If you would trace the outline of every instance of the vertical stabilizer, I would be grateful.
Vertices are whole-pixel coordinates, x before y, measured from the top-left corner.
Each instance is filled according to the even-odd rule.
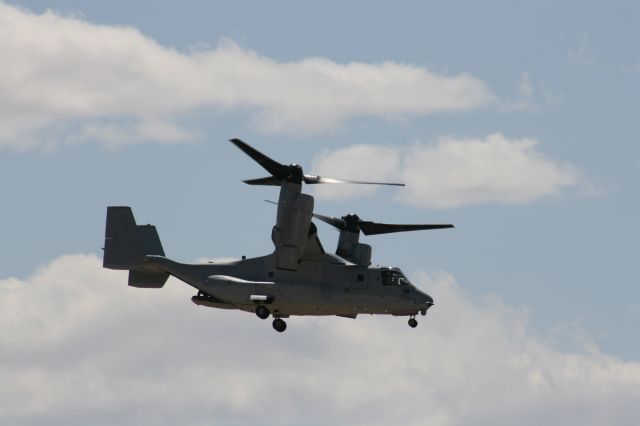
[[[129,270],[129,285],[139,287],[146,287],[157,288],[162,287],[170,274],[158,269],[157,265],[145,264],[146,255],[154,255],[165,256],[155,225],[137,225],[130,207],[122,206],[107,207],[107,215],[105,235],[103,266],[110,269]]]

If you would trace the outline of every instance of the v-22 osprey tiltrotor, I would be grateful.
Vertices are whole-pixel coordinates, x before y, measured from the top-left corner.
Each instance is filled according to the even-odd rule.
[[[365,221],[353,214],[337,218],[314,213],[314,198],[310,195],[302,193],[302,184],[347,183],[404,186],[396,183],[347,181],[305,174],[298,164],[282,165],[238,139],[232,139],[232,143],[257,162],[271,174],[266,177],[244,181],[251,185],[271,185],[280,187],[276,223],[272,231],[272,238],[275,248],[274,252],[265,256],[234,261],[199,264],[180,263],[166,257],[155,227],[151,225],[137,225],[130,207],[112,206],[107,209],[103,267],[129,271],[128,284],[135,287],[150,288],[161,288],[171,275],[196,288],[199,292],[191,300],[198,305],[223,309],[235,309],[253,313],[262,319],[273,317],[273,328],[281,333],[287,328],[283,318],[298,315],[331,315],[354,318],[359,314],[388,314],[398,316],[408,316],[410,327],[417,327],[416,314],[424,315],[433,304],[433,298],[413,286],[399,268],[371,266],[371,247],[358,241],[361,233],[368,235],[430,229],[452,228],[454,225],[412,225],[388,224]],[[313,217],[329,224],[340,231],[338,246],[335,254],[326,253],[318,237]]]

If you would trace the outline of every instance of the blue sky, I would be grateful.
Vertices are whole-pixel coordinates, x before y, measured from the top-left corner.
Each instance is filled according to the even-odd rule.
[[[545,2],[517,6],[511,2],[428,4],[424,2],[322,2],[240,2],[222,5],[209,2],[153,2],[149,2],[28,1],[0,3],[0,187],[4,195],[0,271],[7,348],[0,355],[25,393],[13,411],[5,407],[0,414],[18,424],[36,423],[47,409],[59,412],[77,396],[71,387],[56,400],[44,391],[56,381],[57,357],[66,352],[86,369],[77,378],[96,384],[97,403],[77,405],[74,418],[60,416],[61,423],[95,417],[108,424],[159,423],[143,415],[148,400],[124,408],[111,396],[126,381],[133,390],[182,386],[225,393],[186,374],[159,374],[156,383],[134,375],[102,380],[95,372],[139,367],[135,359],[126,357],[126,344],[136,337],[135,325],[121,318],[165,324],[179,312],[182,317],[162,332],[146,330],[158,341],[180,341],[189,351],[169,350],[151,367],[170,371],[175,359],[192,364],[193,352],[209,357],[216,347],[189,341],[203,333],[230,342],[218,361],[232,371],[252,362],[253,376],[219,382],[236,390],[235,398],[215,397],[215,413],[238,425],[255,420],[251,410],[241,416],[248,398],[265,405],[298,393],[302,407],[319,398],[334,416],[318,413],[319,422],[352,419],[383,395],[370,391],[357,373],[340,390],[360,390],[363,399],[340,405],[319,380],[299,383],[288,375],[310,365],[332,378],[329,366],[343,357],[356,365],[368,348],[394,359],[414,344],[428,366],[415,356],[407,358],[394,394],[405,395],[425,386],[410,371],[439,367],[477,378],[479,391],[502,395],[473,365],[474,353],[501,372],[517,358],[548,368],[504,373],[505,386],[514,387],[513,419],[541,410],[573,423],[584,419],[566,407],[587,407],[605,419],[614,405],[593,403],[616,397],[620,419],[638,414],[631,397],[640,389],[640,345],[634,335],[640,323],[638,275],[638,113],[640,94],[639,8],[635,3]],[[438,304],[410,335],[400,319],[292,319],[284,341],[247,314],[199,310],[187,300],[191,290],[175,282],[163,293],[126,291],[124,274],[105,272],[99,266],[106,205],[131,205],[139,222],[156,224],[168,256],[181,260],[262,255],[271,251],[270,231],[276,210],[262,200],[278,197],[272,188],[253,188],[240,182],[265,173],[227,141],[238,136],[283,163],[298,162],[308,171],[334,177],[402,180],[409,186],[354,192],[354,188],[315,189],[317,212],[336,216],[352,212],[377,221],[455,223],[455,230],[370,237],[374,263],[400,265]],[[459,399],[476,397],[442,383],[455,379],[444,374],[428,386],[424,404],[442,408],[433,424],[469,424],[468,414],[495,424],[506,420],[486,404],[461,408]],[[110,338],[113,364],[85,348],[93,324]],[[284,373],[276,400],[254,395],[248,389],[255,380],[272,380]],[[233,350],[245,351],[248,336],[272,351],[263,358],[234,361]],[[299,346],[311,364],[297,363],[288,374],[266,360],[288,359]],[[338,233],[319,224],[324,248],[334,250]],[[275,423],[299,423],[305,410],[292,409]],[[182,416],[185,405],[168,405],[164,417]],[[579,364],[584,382],[562,374]],[[196,424],[213,413],[195,409],[190,418]],[[147,357],[155,344],[137,345],[135,354]],[[405,413],[408,424],[414,422],[415,401]],[[351,338],[365,347],[342,350]],[[597,389],[605,385],[616,391],[604,398]],[[43,355],[20,363],[33,350]],[[183,328],[197,328],[198,333],[185,335]],[[550,376],[557,381],[540,390]],[[394,364],[382,369],[394,375]]]

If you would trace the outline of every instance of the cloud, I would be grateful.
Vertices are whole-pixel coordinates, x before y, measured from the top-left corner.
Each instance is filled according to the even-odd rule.
[[[208,111],[245,111],[251,113],[253,123],[260,131],[286,133],[316,133],[329,131],[352,117],[371,116],[390,118],[469,110],[487,105],[495,99],[483,82],[468,74],[442,75],[417,66],[388,62],[370,64],[355,62],[340,64],[325,58],[307,58],[291,62],[279,62],[243,48],[231,41],[224,41],[216,48],[182,52],[160,44],[133,28],[99,25],[49,11],[39,15],[0,2],[0,49],[3,65],[0,70],[0,145],[28,149],[43,145],[42,139],[52,139],[52,131],[62,129],[72,133],[71,142],[96,139],[106,144],[146,141],[177,142],[188,140],[192,135],[179,124],[184,115],[197,109]]]
[[[543,197],[557,194],[568,188],[583,185],[583,179],[573,166],[550,159],[538,150],[539,142],[534,138],[510,139],[499,133],[494,133],[482,138],[461,139],[452,137],[443,137],[435,144],[418,143],[401,147],[356,145],[333,151],[326,151],[315,159],[313,168],[318,174],[339,178],[405,182],[407,187],[399,190],[398,199],[406,204],[424,208],[448,208],[481,203],[504,203],[511,204],[528,203]],[[349,186],[326,185],[316,190],[316,196],[327,199],[339,199],[369,194],[377,189],[373,186],[363,191],[360,187]]]
[[[195,138],[194,133],[177,125],[158,119],[146,119],[129,122],[106,120],[93,120],[83,124],[69,133],[63,141],[67,144],[81,144],[93,142],[100,143],[110,148],[119,148],[125,145],[151,141],[158,143],[180,143]]]
[[[541,81],[534,81],[529,71],[523,72],[517,87],[517,96],[512,100],[501,100],[498,104],[498,109],[503,112],[535,112],[539,111],[541,107],[556,107],[565,101],[564,95],[549,87],[548,83]]]
[[[529,72],[523,72],[517,87],[518,97],[514,100],[501,101],[499,105],[500,110],[506,112],[518,111],[531,112],[539,111],[541,106],[548,106],[553,107],[557,106],[565,101],[564,95],[551,89],[546,82],[542,81],[534,82]]]
[[[599,56],[599,52],[595,49],[591,40],[589,32],[585,30],[582,30],[572,35],[562,35],[563,39],[568,40],[569,46],[567,57],[569,63],[573,66],[582,68],[591,69],[598,67],[601,63]]]
[[[162,291],[127,288],[125,272],[104,270],[99,259],[91,254],[59,257],[25,280],[10,278],[0,282],[0,423],[13,425],[140,424],[260,424],[451,425],[537,425],[552,419],[555,424],[632,424],[640,413],[636,400],[640,389],[640,364],[602,354],[590,344],[584,351],[557,351],[527,329],[527,312],[504,305],[497,297],[470,298],[447,273],[417,274],[413,279],[435,298],[436,305],[415,330],[406,326],[406,319],[390,317],[362,317],[355,320],[336,318],[291,318],[285,334],[274,333],[269,323],[246,313],[198,308],[187,299],[196,291],[171,279]]]
[[[524,72],[521,77],[518,87],[518,100],[504,102],[501,108],[505,111],[534,111],[536,108],[534,100],[535,94],[535,89],[530,76],[529,72]]]

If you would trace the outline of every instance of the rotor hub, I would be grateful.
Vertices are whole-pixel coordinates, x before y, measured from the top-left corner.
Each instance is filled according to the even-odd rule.
[[[355,214],[352,213],[342,217],[346,225],[344,230],[355,233],[359,233],[360,231],[360,218]]]
[[[285,178],[286,181],[289,182],[301,184],[304,176],[302,167],[299,165],[294,163],[287,166],[287,174]]]

